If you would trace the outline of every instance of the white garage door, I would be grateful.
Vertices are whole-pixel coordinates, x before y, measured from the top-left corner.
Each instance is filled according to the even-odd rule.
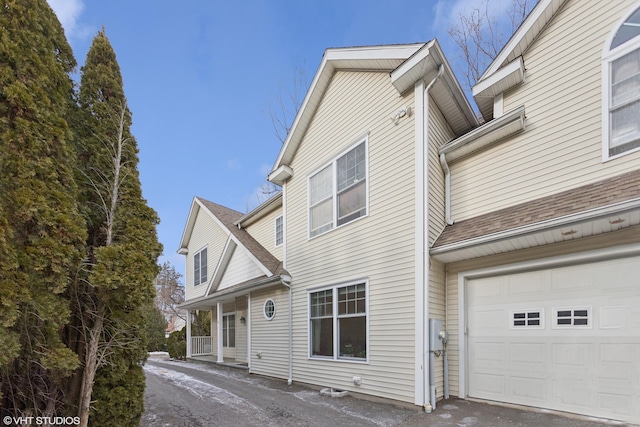
[[[640,256],[625,259],[471,280],[467,282],[468,395],[473,397],[533,406],[625,421],[640,424]]]

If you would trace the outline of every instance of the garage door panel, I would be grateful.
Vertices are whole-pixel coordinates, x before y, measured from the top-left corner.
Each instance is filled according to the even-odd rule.
[[[621,420],[640,424],[640,257],[485,278],[480,281],[468,280],[466,290],[467,300],[468,395],[483,398]],[[522,313],[540,313],[541,321],[539,325],[522,322]]]

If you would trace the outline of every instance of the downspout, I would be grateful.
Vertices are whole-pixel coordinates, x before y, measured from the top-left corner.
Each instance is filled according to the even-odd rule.
[[[425,151],[422,162],[427,164],[422,169],[423,175],[423,189],[426,193],[425,220],[425,225],[423,229],[422,243],[423,249],[423,260],[427,259],[426,266],[423,278],[423,293],[425,306],[423,312],[423,317],[422,321],[424,329],[428,334],[429,305],[428,272],[429,267],[427,247],[428,243],[429,216],[428,213],[428,163],[425,158],[428,156],[429,144],[429,92],[438,79],[444,72],[444,65],[440,64],[437,74],[427,86],[423,93],[424,117],[426,118],[423,136],[424,139]],[[427,354],[429,352],[428,339],[422,342],[425,342],[423,350],[423,366],[429,365],[429,381],[430,391],[428,394],[426,381],[423,381],[424,389],[423,394],[426,401],[426,396],[430,396],[429,404],[425,406],[425,411],[430,412],[436,409],[435,388],[435,375],[430,374],[434,367]]]
[[[293,363],[292,354],[292,339],[293,335],[292,322],[292,298],[291,277],[284,274],[281,278],[281,284],[288,288],[289,311],[289,329],[288,333],[289,347],[289,371],[287,383],[288,385],[292,385],[292,361]]]
[[[445,216],[447,225],[452,225],[455,223],[451,217],[451,176],[450,169],[447,163],[446,156],[443,152],[440,156],[440,162],[442,167],[445,174]]]

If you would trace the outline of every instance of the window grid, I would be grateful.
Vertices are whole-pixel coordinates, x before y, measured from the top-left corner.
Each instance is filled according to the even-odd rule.
[[[207,282],[207,273],[208,275],[207,266],[207,248],[204,248],[198,252],[194,256],[194,286]]]
[[[544,310],[540,309],[527,309],[525,310],[510,310],[510,329],[544,329]]]
[[[368,357],[368,342],[366,296],[366,283],[361,283],[337,286],[329,289],[309,293],[310,315],[310,357],[320,357],[335,360],[343,360],[366,361]]]
[[[606,140],[603,144],[603,160],[628,153],[640,149],[640,7],[630,15],[620,27],[616,28],[609,46],[603,57],[603,136]]]
[[[567,308],[558,308],[554,309],[555,315],[554,324],[554,328],[591,328],[591,307],[571,307]]]
[[[335,159],[331,163],[309,178],[309,238],[314,237],[361,217],[367,215],[367,180],[366,139],[352,149]]]

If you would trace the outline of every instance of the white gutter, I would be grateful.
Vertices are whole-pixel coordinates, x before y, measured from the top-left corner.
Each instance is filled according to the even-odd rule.
[[[423,272],[422,289],[424,305],[424,310],[422,310],[422,325],[424,331],[428,331],[429,317],[429,281],[428,262],[424,263],[428,255],[427,249],[429,232],[429,192],[428,188],[429,184],[429,164],[426,159],[426,155],[429,151],[429,92],[438,79],[444,72],[444,65],[440,64],[438,68],[438,73],[427,86],[422,94],[422,101],[424,108],[422,127],[423,126],[424,149],[422,159],[422,189],[420,190],[426,194],[422,200],[427,204],[423,206],[424,220],[424,225],[422,228],[422,266]],[[431,371],[427,334],[423,334],[425,341],[422,351],[422,365],[424,369],[423,385],[424,389],[423,394],[426,403],[428,395],[429,397],[428,403],[423,404],[426,412],[430,412],[436,409],[436,392],[435,379],[429,375],[429,393],[427,389],[426,373]]]

